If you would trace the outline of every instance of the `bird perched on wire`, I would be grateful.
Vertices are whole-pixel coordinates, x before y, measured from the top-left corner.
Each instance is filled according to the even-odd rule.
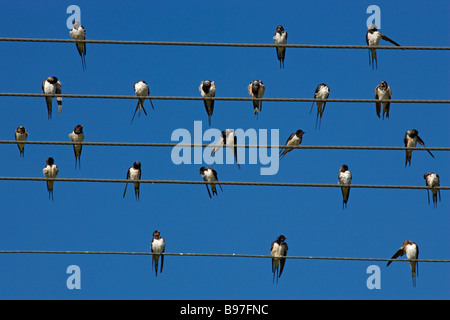
[[[382,39],[391,43],[397,46],[401,46],[400,45],[380,32],[379,32],[377,27],[374,23],[368,27],[368,29],[366,35],[366,41],[367,45],[372,48],[369,48],[369,65],[372,65],[372,69],[374,69],[374,61],[377,69],[377,58],[376,47],[379,46],[380,40]]]
[[[276,279],[280,278],[284,269],[287,254],[288,250],[288,246],[286,242],[285,243],[286,238],[284,235],[280,235],[271,245],[272,266],[273,278],[273,282]]]
[[[52,157],[50,157],[46,159],[46,166],[44,167],[43,172],[44,176],[48,179],[54,179],[58,176],[59,170]],[[54,181],[47,180],[46,185],[47,183],[47,189],[49,193],[49,200],[51,196],[52,201],[53,199],[53,193]]]
[[[286,45],[287,43],[287,33],[283,27],[282,25],[278,25],[274,36],[273,39],[276,45]],[[276,47],[276,49],[277,57],[280,63],[280,68],[283,67],[284,69],[284,63],[286,52],[286,47],[282,46],[278,47]]]
[[[72,142],[83,142],[84,140],[83,126],[81,125],[76,125],[74,129],[69,135],[69,137]],[[75,170],[77,167],[77,161],[79,165],[79,168],[81,168],[81,159],[82,145],[80,144],[74,144],[73,147],[75,158]]]
[[[52,105],[53,95],[58,94],[62,94],[62,87],[61,83],[56,76],[51,76],[42,82],[42,90],[44,94],[48,95],[50,95],[45,97],[48,113],[48,119],[52,119]],[[57,97],[58,109],[58,113],[60,114],[62,110],[62,97]]]
[[[316,91],[315,89],[314,99],[319,99],[324,100],[328,99],[330,91],[330,89],[326,84],[322,83],[317,86]],[[317,101],[317,109],[316,124],[316,129],[317,127],[317,123],[319,119],[319,128],[320,130],[321,120],[323,116],[325,108],[327,102],[325,101]],[[314,102],[313,100],[312,106],[310,110],[310,114],[311,113],[314,106]]]
[[[215,85],[215,81],[206,80],[201,82],[199,89],[200,93],[201,93],[202,97],[215,97],[216,88]],[[210,127],[211,125],[211,118],[213,114],[214,108],[214,100],[204,99],[204,104],[206,111],[208,115],[208,121]]]
[[[350,190],[350,186],[352,179],[352,175],[347,165],[343,164],[340,168],[338,176],[338,180],[339,184],[344,185],[346,185],[341,187],[341,190],[343,198],[343,209],[347,207],[347,203],[349,198]]]
[[[216,183],[218,182],[217,171],[212,168],[201,167],[200,170],[200,174],[202,175],[203,179],[205,182],[209,182],[211,187],[212,193],[213,195],[217,195],[217,190]],[[205,184],[210,198],[212,198],[208,186],[208,184]],[[221,190],[223,191],[223,190],[220,184],[218,184]]]
[[[150,93],[148,84],[145,81],[141,80],[134,84],[134,89],[136,96],[140,97],[138,100],[137,107],[136,105],[135,111],[132,118],[131,123],[133,122],[135,115],[138,109],[139,109],[138,117],[140,117],[140,114],[142,110],[146,116],[148,114],[147,113],[143,105],[145,100],[145,97],[149,96]],[[149,98],[153,111],[154,107],[151,99]]]
[[[265,90],[265,86],[261,80],[253,80],[248,86],[248,91],[251,97],[255,99],[256,98],[263,98]],[[254,112],[254,116],[255,114],[258,120],[259,111],[260,113],[262,110],[262,101],[254,100],[253,102]]]
[[[133,182],[135,191],[135,196],[137,202],[139,200],[140,192],[140,186],[139,181],[141,178],[141,164],[139,161],[135,161],[132,166],[128,169],[127,174],[127,180],[131,180]],[[126,194],[128,182],[127,182],[124,190],[123,197],[124,198]]]
[[[437,207],[438,197],[440,202],[441,200],[440,190],[435,188],[440,186],[440,182],[439,175],[433,172],[429,172],[424,175],[424,178],[426,182],[426,186],[430,188],[432,193],[434,209],[435,208]],[[427,189],[428,201],[430,205],[429,189]]]
[[[382,106],[383,114],[383,119],[386,118],[384,117],[389,118],[390,105],[389,101],[385,102],[382,100],[390,100],[392,94],[391,89],[388,85],[386,81],[381,81],[381,82],[375,89],[375,99],[380,101],[375,102],[376,106],[376,112],[379,118],[380,118],[381,112],[381,108]]]
[[[228,147],[232,151],[238,167],[240,170],[240,165],[238,160],[237,149],[237,138],[235,133],[233,129],[227,129],[221,132],[221,137],[212,151],[210,155],[211,156],[214,154],[223,147],[225,148]]]
[[[424,148],[425,146],[424,142],[417,133],[419,132],[415,129],[411,129],[406,132],[404,138],[404,143],[405,147],[416,147],[417,143],[421,144]],[[413,150],[406,150],[406,155],[405,168],[409,162],[409,166],[411,166],[411,159]],[[427,149],[426,149],[429,154],[434,158],[434,155]]]
[[[288,146],[298,146],[301,144],[302,140],[302,138],[305,132],[299,129],[300,130],[298,130],[290,135],[285,144],[286,147],[285,148],[280,150],[279,157],[281,159],[288,153],[293,150],[293,148]]]
[[[85,28],[81,25],[79,21],[75,20],[73,23],[73,27],[71,31],[70,30],[70,35],[73,40],[85,40],[86,32]],[[76,46],[81,59],[83,71],[86,69],[86,63],[85,59],[86,51],[86,43],[84,42],[75,42]]]
[[[25,144],[23,143],[18,143],[21,141],[26,141],[28,136],[28,132],[27,131],[23,126],[19,126],[15,131],[15,140],[19,142],[17,143],[20,153],[20,157],[24,157],[24,150]]]
[[[412,241],[408,240],[406,240],[400,248],[391,258],[391,259],[395,259],[400,256],[402,256],[406,254],[407,259],[412,260],[417,260],[419,256],[419,249],[416,243]],[[416,287],[416,276],[418,276],[418,262],[416,261],[409,261],[409,262],[411,269],[413,286]],[[388,261],[387,266],[389,266],[392,262],[392,261]]]
[[[158,229],[153,232],[153,236],[151,244],[151,252],[153,253],[152,258],[152,265],[155,269],[155,275],[157,278],[158,270],[159,259],[161,256],[160,274],[163,271],[164,257],[163,253],[165,252],[165,242],[164,238],[161,237],[160,232]]]

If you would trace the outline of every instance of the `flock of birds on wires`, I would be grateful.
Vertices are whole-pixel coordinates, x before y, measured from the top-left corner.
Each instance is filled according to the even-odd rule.
[[[280,235],[271,245],[270,253],[272,257],[272,269],[274,280],[280,278],[284,269],[288,248],[285,235]],[[375,87],[375,107],[378,118],[389,119],[390,103],[392,90],[385,80]],[[379,32],[376,25],[370,25],[367,31],[366,42],[369,47],[369,65],[377,69],[377,53],[376,48],[379,44],[381,39],[390,42],[397,46],[401,45]],[[55,94],[62,94],[62,85],[56,76],[50,76],[42,82],[42,91],[45,95],[46,104],[48,113],[48,119],[52,119],[52,102]],[[207,113],[209,126],[213,115],[216,89],[215,82],[210,80],[201,81],[199,89]],[[138,111],[138,118],[142,112],[147,115],[144,105],[145,99],[149,99],[152,109],[154,109],[153,103],[149,96],[150,92],[148,84],[141,80],[134,84],[134,90],[138,100],[131,122],[132,123]],[[152,260],[157,276],[159,258],[161,258],[160,273],[163,269],[165,246],[165,240],[160,236],[160,231],[156,230],[153,234],[153,239],[151,244]],[[248,93],[254,100],[252,101],[254,114],[257,118],[262,110],[262,99],[266,90],[262,80],[254,80],[248,86]],[[320,128],[330,90],[326,84],[322,83],[317,86],[314,97],[317,106],[316,123]],[[211,153],[211,156],[222,147],[231,149],[239,169],[240,165],[237,157],[236,136],[233,129],[225,129],[222,134],[216,146]],[[287,33],[283,26],[278,25],[273,39],[276,45],[276,53],[280,64],[280,68],[284,68],[284,62],[286,53]],[[200,172],[204,181],[210,198],[217,194],[217,185],[221,188],[216,170],[212,168],[201,167]],[[346,208],[350,193],[352,175],[347,165],[340,166],[338,177],[338,181],[342,186],[343,208]],[[76,144],[84,141],[83,125],[76,125],[69,137],[74,144],[75,168],[81,166],[81,159],[82,145]],[[53,192],[54,180],[60,172],[53,158],[48,157],[43,173],[47,181],[47,189],[49,193],[49,198],[53,199]],[[440,187],[439,175],[430,171],[424,175],[426,186],[431,188],[434,208],[440,200],[440,190],[433,187]],[[417,260],[419,252],[418,245],[407,239],[391,259],[406,255],[408,260]],[[289,136],[284,147],[280,149],[279,158],[283,158],[297,146],[301,144],[305,131],[298,130]],[[135,198],[139,201],[139,181],[141,177],[141,163],[137,161],[128,169],[126,179],[133,183],[135,191]],[[418,143],[425,148],[425,143],[418,134],[416,129],[407,130],[404,136],[404,146],[414,148]],[[29,133],[22,125],[15,130],[15,136],[21,156],[23,157],[25,144],[20,142],[26,141]],[[85,40],[86,30],[78,21],[74,21],[70,35],[73,40]],[[86,68],[86,42],[75,42],[82,64],[83,72]],[[414,288],[418,271],[418,261],[410,261]],[[406,150],[405,167],[411,164],[412,150]],[[58,113],[62,112],[62,97],[57,97]],[[128,182],[127,181],[123,195],[125,198]],[[314,107],[314,101],[309,112],[311,113]],[[434,158],[433,154],[427,149],[428,153]],[[428,188],[428,201],[430,204],[429,190]],[[209,189],[208,184],[211,186],[212,196]]]

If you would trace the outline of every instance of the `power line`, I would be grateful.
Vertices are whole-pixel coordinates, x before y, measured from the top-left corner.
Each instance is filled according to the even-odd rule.
[[[40,93],[0,93],[0,96],[11,97],[44,97],[79,98],[102,99],[136,99],[169,100],[203,100],[230,101],[253,101],[286,102],[326,102],[331,103],[335,102],[352,103],[370,103],[381,102],[377,99],[326,99],[326,100],[310,98],[258,98],[236,97],[200,97],[178,96],[154,96],[138,97],[135,95],[103,95],[81,94],[57,94],[51,95]],[[393,99],[389,100],[383,100],[383,102],[398,103],[423,103],[446,104],[450,103],[450,100],[438,100],[416,99]]]
[[[146,256],[157,255],[171,256],[188,257],[222,257],[245,258],[273,258],[269,255],[239,254],[231,253],[233,254],[220,254],[198,253],[165,253],[159,254],[148,252],[120,252],[112,251],[114,252],[98,251],[54,251],[32,250],[1,250],[0,254],[68,254],[91,255],[142,255]],[[378,258],[363,258],[341,257],[328,257],[306,256],[284,256],[284,258],[289,259],[312,260],[330,260],[353,261],[382,261],[387,262],[391,261],[408,262],[415,261],[415,262],[438,263],[450,263],[450,260],[444,259],[400,259]]]
[[[84,182],[107,183],[129,183],[133,182],[132,180],[120,179],[106,179],[84,178],[58,178],[52,179],[33,177],[0,177],[0,181],[44,181],[67,182]],[[226,181],[218,181],[217,184],[224,185],[253,186],[264,186],[287,187],[340,187],[348,185],[319,183],[294,183],[260,182],[248,182]],[[422,189],[427,190],[431,189],[440,190],[450,190],[450,186],[441,186],[432,188],[425,186],[388,185],[353,184],[349,187],[354,188],[391,189]],[[135,182],[153,184],[210,184],[210,182],[201,181],[179,180],[140,180]]]
[[[16,143],[24,144],[47,145],[75,145],[98,146],[143,147],[185,147],[198,148],[217,147],[213,144],[193,144],[171,143],[144,143],[122,142],[79,142],[57,141],[27,141],[5,140],[0,140],[0,144],[18,144]],[[289,148],[298,149],[329,150],[327,149],[338,150],[366,150],[389,151],[393,150],[398,151],[414,150],[424,151],[428,150],[433,151],[450,151],[450,147],[407,147],[373,146],[321,146],[317,145],[305,146],[301,145],[297,146],[279,145],[235,145],[236,148],[240,148],[279,149]]]
[[[269,44],[245,43],[220,43],[198,42],[188,42],[166,41],[138,41],[116,40],[83,40],[61,39],[26,38],[1,37],[0,41],[11,42],[32,42],[55,43],[84,43],[134,45],[158,45],[181,46],[197,46],[220,47],[275,47],[298,48],[330,49],[367,49],[372,48],[366,45],[325,45],[303,44],[287,44],[283,45]],[[377,46],[376,49],[403,50],[450,50],[450,47],[426,46]]]

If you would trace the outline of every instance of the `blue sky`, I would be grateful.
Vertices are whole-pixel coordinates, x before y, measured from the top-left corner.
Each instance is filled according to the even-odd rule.
[[[422,259],[450,259],[448,194],[445,190],[436,210],[427,202],[426,190],[352,189],[347,209],[343,211],[341,193],[338,188],[300,188],[225,186],[216,198],[210,199],[203,185],[141,185],[141,202],[135,201],[131,187],[123,200],[123,184],[55,182],[54,201],[49,201],[45,182],[3,181],[0,221],[0,250],[149,251],[153,231],[158,228],[166,241],[166,252],[269,254],[270,245],[280,233],[286,235],[290,256],[314,256],[390,258],[406,239],[417,242]],[[384,79],[392,87],[393,99],[448,99],[449,63],[447,51],[378,50],[378,71],[369,67],[367,50],[287,49],[285,69],[280,69],[274,48],[242,48],[87,44],[86,69],[84,73],[74,43],[23,43],[1,42],[0,92],[41,93],[41,81],[54,74],[62,81],[62,93],[134,95],[133,84],[142,79],[149,83],[151,96],[199,96],[198,87],[203,79],[215,80],[219,97],[248,97],[247,84],[254,79],[264,80],[267,98],[312,98],[316,86],[324,81],[331,89],[330,98],[373,99],[375,87]],[[401,262],[385,267],[385,263],[309,260],[288,260],[280,281],[273,285],[270,259],[187,257],[166,257],[163,273],[156,278],[151,269],[151,256],[37,255],[0,255],[0,299],[431,299],[450,299],[449,264],[421,263],[416,288],[412,286],[409,264]],[[260,43],[270,43],[278,23],[286,27],[289,44],[316,44],[365,45],[367,6],[375,4],[381,8],[382,32],[402,45],[449,46],[449,1],[436,1],[426,6],[420,1],[333,1],[311,2],[289,1],[215,1],[204,4],[175,0],[169,4],[159,1],[118,2],[83,1],[71,2],[2,1],[0,5],[1,37],[46,38],[69,38],[67,6],[78,4],[88,39]],[[315,114],[309,114],[310,104],[266,102],[258,120],[254,118],[251,103],[217,101],[212,120],[213,129],[279,129],[281,145],[297,129],[305,130],[304,145],[402,146],[405,130],[416,128],[428,147],[449,146],[448,106],[443,104],[392,104],[389,121],[378,119],[371,103],[328,103],[320,130],[315,129]],[[87,142],[169,142],[173,131],[182,128],[193,132],[194,121],[203,121],[204,131],[209,125],[202,101],[153,101],[154,111],[146,100],[147,115],[130,122],[137,101],[64,98],[61,116],[54,106],[53,119],[48,121],[44,98],[1,97],[0,139],[14,139],[13,131],[21,124],[29,131],[29,141],[66,141],[75,124],[83,124]],[[424,185],[423,174],[436,171],[446,187],[450,178],[448,152],[435,152],[434,160],[424,151],[414,151],[411,167],[404,169],[404,151],[294,150],[282,160],[277,175],[260,176],[261,164],[214,165],[221,181],[336,183],[339,167],[345,163],[353,173],[353,184]],[[170,148],[107,147],[93,146],[83,148],[80,170],[75,170],[72,146],[27,145],[22,159],[16,145],[0,145],[0,176],[41,177],[46,158],[52,156],[60,170],[59,178],[125,178],[128,167],[138,159],[142,164],[142,179],[201,180],[198,164],[173,165]],[[373,264],[381,267],[381,290],[368,290],[366,268]],[[72,264],[81,268],[81,290],[68,290],[66,268]]]

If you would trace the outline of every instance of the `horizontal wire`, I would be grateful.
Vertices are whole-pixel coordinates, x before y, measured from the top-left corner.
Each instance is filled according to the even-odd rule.
[[[273,258],[269,255],[235,254],[219,254],[197,253],[167,253],[137,252],[116,252],[94,251],[54,251],[32,250],[0,250],[0,254],[76,254],[87,255],[91,254],[100,255],[155,255],[173,256],[194,257],[227,257],[250,258]],[[450,260],[444,259],[409,259],[375,258],[363,258],[341,257],[328,257],[306,256],[283,256],[283,258],[290,259],[313,260],[331,260],[354,261],[382,261],[386,262],[390,261],[409,262],[413,261],[418,262],[449,263]]]
[[[198,46],[221,47],[275,47],[298,48],[313,48],[322,49],[326,48],[333,49],[367,49],[372,48],[366,45],[324,45],[302,44],[287,44],[283,45],[279,44],[268,44],[246,43],[220,43],[198,42],[159,41],[137,41],[115,40],[84,40],[62,39],[23,38],[1,37],[0,41],[9,42],[39,42],[50,43],[48,42],[57,43],[86,43],[109,44],[141,45],[160,45],[183,46]],[[377,46],[376,49],[408,50],[450,50],[450,47],[441,46]]]
[[[344,185],[338,184],[314,183],[288,183],[266,182],[248,182],[226,181],[218,181],[217,184],[224,185],[256,186],[296,187],[338,187],[349,186],[353,188],[394,189],[425,189],[446,190],[450,190],[450,186],[440,186],[431,188],[427,186],[417,186],[395,185],[381,185],[359,184]],[[108,183],[130,183],[138,181],[123,179],[105,179],[83,178],[58,178],[52,179],[48,178],[28,177],[0,177],[0,181],[39,181],[72,182],[85,182]],[[210,182],[200,181],[178,180],[139,180],[138,183],[151,184],[211,184]]]
[[[25,144],[48,145],[64,145],[109,146],[119,146],[142,147],[179,147],[204,148],[209,147],[213,148],[218,145],[212,144],[193,144],[171,143],[143,143],[121,142],[79,142],[57,141],[27,141],[5,140],[0,140],[0,144],[18,144],[16,143]],[[386,151],[390,150],[403,151],[409,150],[413,151],[417,150],[422,151],[450,151],[450,147],[428,147],[424,148],[420,147],[400,147],[378,146],[306,146],[298,145],[300,146],[280,145],[235,145],[236,148],[242,148],[279,149],[289,148],[296,149],[315,149],[320,150],[325,149],[348,150],[371,150]]]
[[[81,94],[56,94],[52,95],[40,93],[0,93],[0,96],[11,97],[50,97],[73,98],[111,99],[139,99],[166,100],[206,100],[229,101],[255,101],[288,102],[326,102],[330,103],[333,102],[356,103],[370,103],[381,102],[377,99],[329,99],[299,98],[250,98],[244,97],[199,97],[177,96],[146,96],[138,97],[135,95],[103,95]],[[427,103],[446,104],[450,103],[450,100],[404,99],[393,99],[387,100],[387,99],[382,102],[399,103]]]

